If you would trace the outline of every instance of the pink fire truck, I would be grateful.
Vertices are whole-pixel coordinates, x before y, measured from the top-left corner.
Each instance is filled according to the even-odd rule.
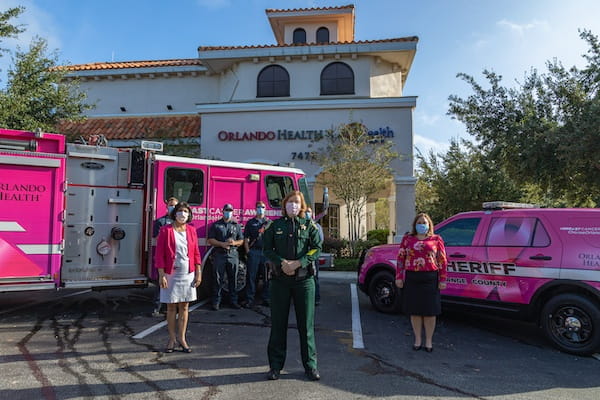
[[[548,338],[560,349],[575,354],[587,354],[600,350],[600,209],[544,209],[521,203],[484,202],[484,210],[460,213],[436,225],[435,232],[444,238],[448,260],[447,288],[442,291],[443,304],[457,306],[461,309],[474,308],[537,321]],[[397,312],[401,305],[401,291],[395,287],[394,282],[398,244],[372,247],[364,257],[359,268],[358,285],[369,296],[374,307],[381,312]]]
[[[209,252],[206,240],[209,225],[222,217],[221,208],[226,202],[235,205],[234,218],[243,224],[255,215],[255,202],[260,199],[267,204],[267,216],[275,218],[281,215],[281,201],[290,190],[300,190],[309,198],[307,182],[301,169],[159,155],[147,149],[156,143],[149,142],[139,150],[75,144],[67,144],[63,135],[0,129],[0,292],[66,288],[118,288],[147,286],[151,269],[152,221],[166,213],[166,200],[172,196],[189,203],[193,213],[193,224],[197,230],[202,253],[206,259]],[[205,261],[204,275],[211,270]]]

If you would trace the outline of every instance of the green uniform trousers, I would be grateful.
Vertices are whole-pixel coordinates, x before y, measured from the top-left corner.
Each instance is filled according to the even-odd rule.
[[[300,339],[301,357],[305,370],[316,369],[317,365],[316,349],[314,331],[315,297],[315,280],[312,276],[299,280],[292,276],[281,276],[273,278],[270,282],[271,314],[271,331],[268,346],[268,353],[269,365],[271,369],[280,370],[284,367],[286,356],[288,322],[291,300],[293,299],[296,317],[296,322]]]

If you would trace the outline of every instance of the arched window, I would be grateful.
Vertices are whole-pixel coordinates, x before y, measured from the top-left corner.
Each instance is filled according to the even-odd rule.
[[[333,62],[324,68],[321,73],[321,95],[354,94],[354,75],[352,69],[347,64],[340,62]]]
[[[298,28],[294,30],[293,35],[293,43],[296,44],[301,44],[306,43],[306,31],[302,28]]]
[[[329,32],[328,28],[324,27],[322,27],[317,30],[316,35],[317,43],[329,43]]]
[[[283,67],[276,65],[270,65],[261,70],[257,79],[257,97],[281,97],[290,96],[290,81],[288,72]]]

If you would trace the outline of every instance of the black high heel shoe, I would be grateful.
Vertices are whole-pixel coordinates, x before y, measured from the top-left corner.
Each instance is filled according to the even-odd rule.
[[[433,352],[433,347],[425,347],[425,351],[429,353]]]
[[[413,345],[412,349],[415,351],[417,351],[421,350],[422,346],[423,345]]]
[[[189,347],[184,347],[179,341],[178,344],[179,344],[181,348],[184,353],[191,353],[192,351],[193,350]]]
[[[169,347],[167,346],[164,352],[167,353],[173,353],[174,351],[174,343],[173,346]]]

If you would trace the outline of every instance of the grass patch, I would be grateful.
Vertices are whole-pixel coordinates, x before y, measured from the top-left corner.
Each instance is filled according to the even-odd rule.
[[[338,271],[357,271],[358,258],[337,258],[333,261],[335,266],[333,270]]]

